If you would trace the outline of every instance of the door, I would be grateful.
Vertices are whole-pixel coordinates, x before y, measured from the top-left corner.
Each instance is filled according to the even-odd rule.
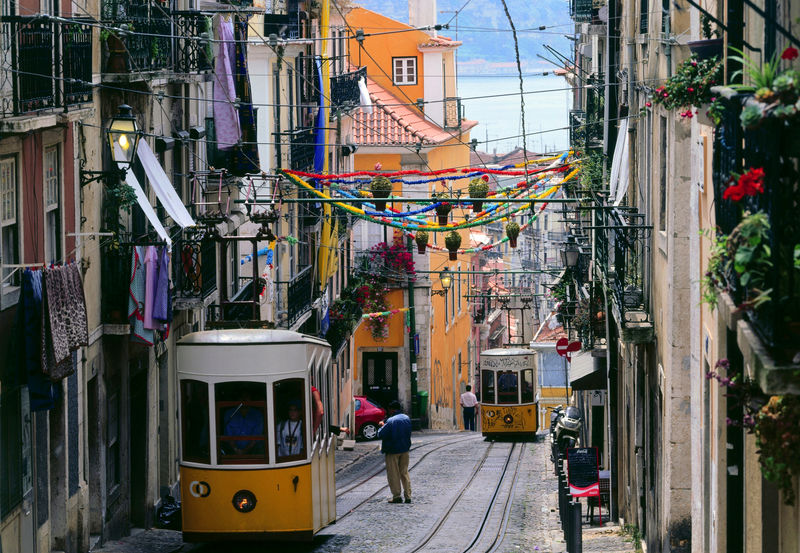
[[[130,510],[131,526],[142,528],[147,527],[146,520],[147,513],[146,504],[147,438],[147,422],[148,418],[147,403],[147,381],[146,358],[140,358],[131,362],[130,399],[130,459],[131,474],[130,479]]]
[[[398,373],[397,364],[398,358],[397,353],[365,352],[362,357],[364,381],[364,395],[385,409],[392,400],[398,399],[398,392],[397,377]]]

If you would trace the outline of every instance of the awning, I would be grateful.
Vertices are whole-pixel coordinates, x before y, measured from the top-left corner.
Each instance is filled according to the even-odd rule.
[[[572,357],[569,369],[570,386],[575,390],[601,390],[606,389],[606,362],[604,357],[594,357],[590,353],[586,352]]]
[[[162,205],[171,218],[182,228],[195,226],[195,223],[178,195],[169,179],[146,141],[140,140],[137,150],[137,154],[141,162],[149,181]]]

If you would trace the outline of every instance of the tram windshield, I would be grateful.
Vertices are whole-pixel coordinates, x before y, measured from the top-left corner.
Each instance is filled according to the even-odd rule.
[[[534,378],[532,369],[526,369],[521,371],[522,377],[521,402],[524,403],[530,403],[534,402]]]
[[[494,371],[488,370],[482,370],[481,387],[481,401],[487,403],[495,403],[495,375]]]
[[[518,403],[518,375],[517,371],[512,371],[498,371],[497,374],[498,396],[498,404],[509,404]]]
[[[218,458],[220,464],[260,464],[268,462],[267,454],[265,424],[266,416],[266,387],[264,383],[235,381],[215,384]]]
[[[306,455],[306,431],[305,422],[306,404],[304,400],[305,396],[305,380],[298,378],[280,380],[273,384],[273,391],[276,426],[276,450],[278,463],[304,459]]]
[[[182,451],[183,460],[187,461],[210,464],[209,406],[208,395],[208,383],[195,380],[181,380],[181,387]]]

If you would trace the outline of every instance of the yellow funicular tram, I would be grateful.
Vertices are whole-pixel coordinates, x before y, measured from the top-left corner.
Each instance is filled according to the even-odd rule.
[[[311,540],[314,534],[336,519],[334,471],[335,437],[328,432],[327,412],[321,421],[313,421],[312,387],[318,388],[324,405],[330,406],[330,345],[321,339],[285,330],[231,329],[192,333],[179,340],[177,351],[181,426],[180,471],[183,533],[185,541],[246,540]]]
[[[492,439],[502,437],[534,438],[538,428],[538,373],[536,352],[526,348],[498,348],[481,352],[480,357],[481,374],[480,379],[480,410],[483,436]]]

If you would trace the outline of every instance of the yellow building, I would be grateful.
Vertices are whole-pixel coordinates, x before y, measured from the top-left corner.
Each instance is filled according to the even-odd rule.
[[[460,100],[456,95],[454,52],[461,43],[414,28],[434,26],[435,2],[412,2],[410,6],[411,27],[363,8],[352,9],[345,19],[353,37],[349,44],[351,64],[366,68],[368,90],[372,104],[371,114],[363,109],[353,115],[351,140],[358,147],[354,156],[355,170],[374,170],[378,162],[383,172],[414,169],[422,172],[454,167],[466,167],[469,163],[469,130],[477,123],[460,118]],[[438,273],[446,267],[453,271],[470,267],[470,255],[459,255],[458,261],[448,261],[448,253],[429,248],[428,253],[420,255],[414,249],[413,258],[418,273],[414,282],[392,280],[387,298],[390,310],[413,306],[410,311],[397,313],[388,318],[388,338],[376,341],[366,324],[356,332],[353,361],[354,388],[382,403],[397,397],[408,411],[434,428],[458,428],[460,417],[459,397],[469,380],[471,320],[464,295],[468,290],[467,276],[454,273],[451,289],[444,295],[431,295],[431,287],[440,289]],[[369,222],[361,222],[354,228],[354,252],[365,251],[381,241],[391,245],[396,239],[407,243],[408,238],[399,231]],[[466,180],[418,184],[394,183],[393,195],[426,199],[432,192],[465,188]],[[444,248],[444,233],[431,231],[430,245]],[[450,213],[450,223],[464,221],[464,213],[458,207]],[[469,231],[462,230],[462,248],[469,247]],[[416,407],[415,387],[422,394],[420,408]],[[405,205],[395,203],[394,207],[404,209]]]

